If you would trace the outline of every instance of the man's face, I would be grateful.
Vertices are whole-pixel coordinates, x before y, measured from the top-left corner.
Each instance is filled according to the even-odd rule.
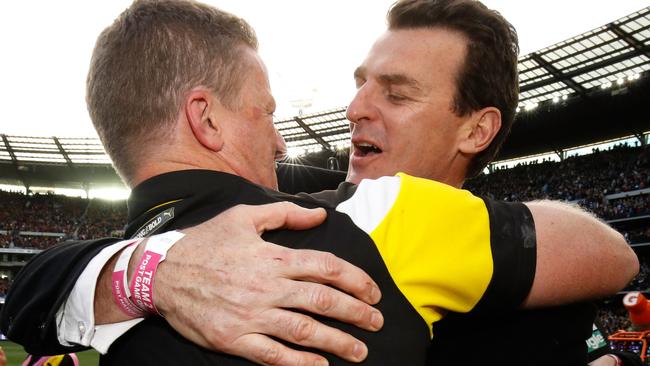
[[[362,65],[355,71],[357,94],[348,107],[347,117],[351,122],[352,145],[347,181],[357,184],[363,179],[394,175],[398,172],[436,180],[455,185],[460,185],[464,176],[465,164],[457,147],[461,133],[461,127],[467,118],[458,117],[453,111],[453,102],[456,89],[456,77],[466,54],[466,39],[459,33],[443,29],[434,28],[388,31],[377,40]]]
[[[270,188],[277,189],[277,178],[275,170],[275,161],[286,153],[286,145],[273,124],[273,114],[275,110],[275,101],[271,93],[266,68],[256,52],[251,49],[246,49],[242,61],[249,65],[246,78],[243,83],[240,95],[241,99],[240,108],[234,111],[228,111],[219,118],[226,118],[228,123],[224,124],[224,142],[223,152],[229,157],[228,162],[235,173],[253,182]]]

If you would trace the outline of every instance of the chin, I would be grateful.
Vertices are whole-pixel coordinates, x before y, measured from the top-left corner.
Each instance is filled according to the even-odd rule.
[[[363,172],[349,171],[347,177],[346,176],[346,181],[350,183],[357,184],[357,185],[364,179],[377,179],[383,176],[391,175],[395,175],[393,174],[389,174],[371,173]]]

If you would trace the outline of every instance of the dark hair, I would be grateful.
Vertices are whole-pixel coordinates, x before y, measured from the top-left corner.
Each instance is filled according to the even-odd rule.
[[[394,4],[389,11],[388,16],[389,29],[444,28],[459,32],[468,39],[466,58],[457,76],[453,110],[457,115],[462,116],[485,107],[493,106],[500,110],[502,117],[502,125],[491,144],[483,151],[476,155],[470,164],[466,173],[467,178],[478,175],[496,155],[511,129],[518,100],[518,39],[515,28],[497,12],[489,9],[480,2],[471,0],[402,0]]]
[[[87,91],[86,100],[90,116],[104,146],[120,175],[129,183],[136,169],[141,156],[147,152],[147,147],[156,144],[173,132],[173,126],[182,105],[182,101],[187,92],[197,86],[204,86],[212,90],[227,108],[236,109],[240,103],[239,98],[245,67],[240,55],[245,46],[257,50],[257,41],[254,31],[244,20],[226,12],[197,2],[176,0],[137,0],[98,36],[93,54],[87,79]]]

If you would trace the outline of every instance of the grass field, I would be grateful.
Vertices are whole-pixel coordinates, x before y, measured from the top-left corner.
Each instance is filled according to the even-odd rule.
[[[6,341],[0,341],[0,345],[4,349],[7,356],[8,366],[20,366],[26,357],[27,355],[24,351],[22,347],[12,342]],[[94,351],[84,351],[86,352],[77,353],[80,362],[80,366],[97,366],[99,359],[99,354]]]

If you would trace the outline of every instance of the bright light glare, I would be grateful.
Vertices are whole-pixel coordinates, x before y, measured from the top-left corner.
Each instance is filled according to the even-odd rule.
[[[339,151],[345,150],[349,145],[349,141],[345,140],[340,140],[342,141],[336,141],[338,142],[334,143],[335,148]]]
[[[130,190],[125,188],[103,188],[101,189],[91,189],[89,192],[89,198],[96,198],[110,200],[115,201],[120,200],[124,200],[128,198],[130,194]]]
[[[525,106],[525,110],[528,111],[530,111],[535,109],[539,106],[538,105],[537,103],[530,103]]]
[[[289,158],[290,159],[295,159],[305,154],[305,153],[304,149],[295,147],[289,147],[287,151],[287,155]]]

